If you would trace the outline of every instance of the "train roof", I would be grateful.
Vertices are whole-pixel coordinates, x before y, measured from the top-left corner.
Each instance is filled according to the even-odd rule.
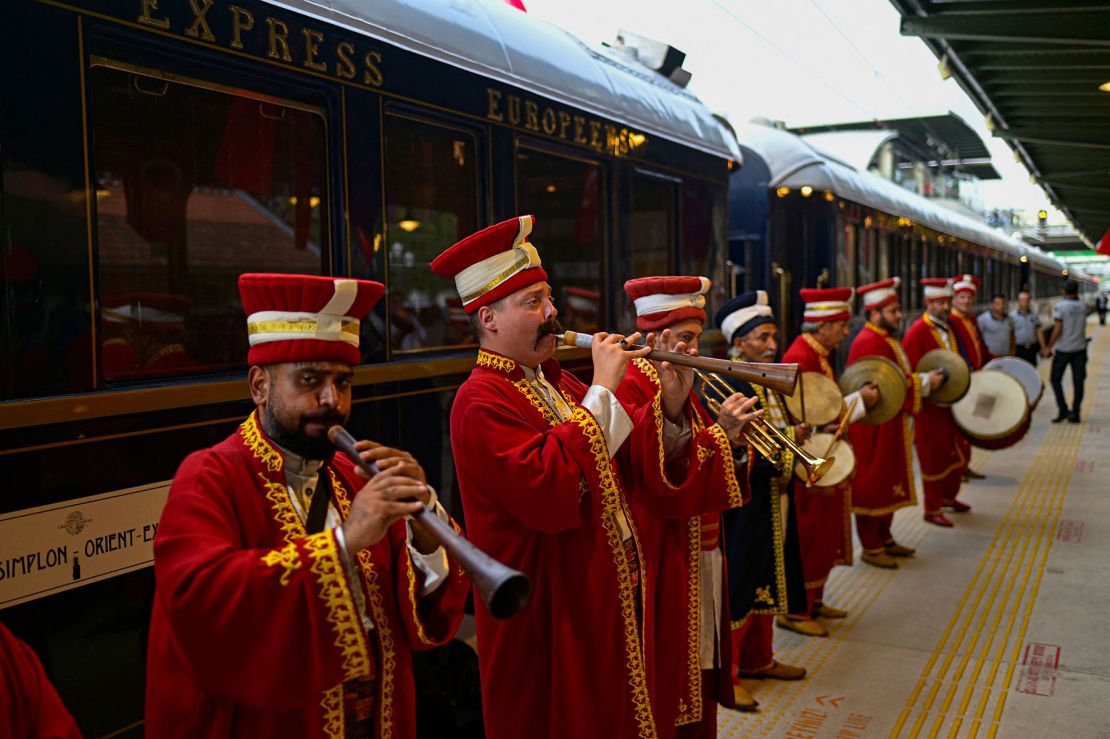
[[[269,0],[272,4],[328,22],[474,73],[595,114],[635,126],[645,132],[724,158],[739,160],[740,154],[736,143],[694,94],[609,48],[590,46],[566,31],[497,0],[313,0]]]
[[[770,173],[768,188],[788,187],[794,189],[807,185],[819,190],[828,190],[847,200],[879,210],[894,216],[905,217],[942,233],[995,249],[1013,256],[1027,256],[1030,262],[1052,270],[1064,270],[1063,263],[997,230],[964,215],[943,207],[869,171],[859,169],[818,148],[818,141],[808,141],[792,133],[758,123],[750,123],[739,127],[738,135],[743,144],[766,163]]]

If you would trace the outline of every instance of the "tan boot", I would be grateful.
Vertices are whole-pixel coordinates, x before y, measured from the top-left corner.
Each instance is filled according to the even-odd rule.
[[[881,551],[876,553],[865,552],[861,553],[861,560],[873,566],[890,569],[897,569],[900,564],[885,552]]]
[[[813,619],[792,619],[786,616],[780,615],[776,617],[775,623],[778,627],[793,631],[806,636],[824,637],[828,636],[828,630],[821,624]]]
[[[847,613],[845,610],[829,606],[823,603],[816,603],[814,606],[814,615],[820,617],[832,619],[842,619],[847,617]]]
[[[734,701],[736,709],[743,712],[753,712],[757,711],[758,703],[742,685],[735,682],[733,687],[734,693]]]
[[[915,554],[915,549],[892,542],[886,544],[884,548],[887,555],[898,557],[907,557]]]
[[[767,679],[790,680],[799,680],[805,677],[806,673],[806,669],[799,667],[785,664],[774,661],[770,666],[759,670],[745,671],[747,670],[739,670],[738,673],[742,678],[749,679]]]

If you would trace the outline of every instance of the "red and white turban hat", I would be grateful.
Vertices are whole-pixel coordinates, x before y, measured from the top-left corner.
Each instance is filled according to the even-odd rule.
[[[800,294],[805,305],[803,317],[804,322],[831,322],[847,320],[851,317],[851,302],[854,292],[852,288],[824,288],[820,289],[806,288],[800,290]]]
[[[532,284],[544,281],[548,278],[536,249],[527,239],[532,230],[535,220],[533,215],[524,215],[488,227],[461,240],[439,255],[430,265],[433,272],[440,276],[454,279],[463,307],[467,314],[471,314],[480,307],[494,302]]]
[[[923,294],[926,301],[953,297],[952,281],[947,278],[921,278],[920,283],[923,289]]]
[[[980,284],[980,278],[970,274],[962,274],[953,278],[953,289],[955,293],[965,291],[969,291],[973,294],[977,294]]]
[[[248,365],[259,365],[304,361],[336,361],[354,365],[360,362],[359,339],[360,319],[370,312],[384,292],[384,285],[374,281],[309,275],[248,273],[240,276],[238,285],[247,322],[250,346]]]
[[[878,310],[890,304],[899,300],[898,289],[901,283],[900,277],[892,277],[887,279],[859,287],[857,292],[861,298],[864,311]]]
[[[656,276],[629,280],[624,284],[625,291],[634,304],[637,314],[636,327],[642,331],[652,331],[662,329],[684,320],[696,320],[703,323],[708,319],[705,310],[706,300],[705,295],[713,285],[708,278],[688,276]]]

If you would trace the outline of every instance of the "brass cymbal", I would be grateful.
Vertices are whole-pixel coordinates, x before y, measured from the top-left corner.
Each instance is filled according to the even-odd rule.
[[[920,373],[930,371],[939,367],[946,371],[946,380],[940,387],[930,392],[927,400],[935,404],[945,406],[953,404],[963,398],[970,386],[970,369],[963,357],[952,351],[941,349],[934,349],[923,355],[914,371]]]
[[[799,378],[799,382],[803,387],[799,387],[795,393],[786,399],[786,405],[792,419],[797,423],[805,422],[818,428],[837,421],[843,412],[843,397],[836,382],[818,372],[803,372]],[[802,418],[802,401],[803,393],[805,398],[805,419]]]
[[[858,422],[868,424],[881,424],[893,419],[902,408],[907,390],[906,379],[900,367],[889,359],[879,356],[867,356],[848,366],[841,375],[839,385],[844,395],[848,395],[869,383],[875,384],[879,390],[879,401]]]

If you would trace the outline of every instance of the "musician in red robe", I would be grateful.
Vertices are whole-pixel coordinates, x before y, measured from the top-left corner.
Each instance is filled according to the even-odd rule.
[[[795,481],[791,450],[783,448],[781,469],[747,443],[742,462],[748,473],[751,497],[742,508],[725,511],[721,516],[725,541],[732,661],[736,668],[733,700],[738,710],[755,711],[759,705],[742,684],[741,679],[800,680],[806,675],[806,669],[777,661],[774,654],[773,635],[775,617],[793,613],[804,619],[809,617],[797,531],[796,508],[791,501]],[[718,310],[715,321],[730,344],[730,355],[742,362],[776,362],[778,350],[777,327],[766,291],[753,291],[736,296]],[[739,392],[759,397],[759,408],[764,410],[763,420],[797,442],[804,443],[808,430],[807,424],[791,424],[782,395],[771,389],[734,380],[729,383]]]
[[[559,326],[548,280],[535,247],[528,240],[534,217],[525,215],[487,228],[455,244],[432,262],[433,272],[453,279],[481,346],[475,368],[458,392],[451,413],[451,436],[459,488],[469,536],[488,553],[533,578],[532,602],[510,621],[495,621],[482,605],[475,605],[486,736],[491,739],[524,737],[653,737],[668,732],[655,716],[650,687],[652,597],[643,544],[629,505],[629,490],[671,495],[659,469],[668,444],[651,408],[625,408],[615,395],[631,360],[644,356],[647,350],[625,351],[622,335],[595,334],[592,347],[594,374],[589,388],[562,368],[553,358]],[[670,482],[681,488],[682,474],[705,463],[720,464],[721,452],[700,460],[692,444],[685,455],[676,456],[667,468],[676,475]],[[730,493],[739,502],[743,491],[737,486]]]
[[[973,313],[974,301],[981,283],[979,277],[967,273],[953,277],[953,292],[952,307],[949,318],[949,324],[954,335],[959,352],[967,362],[971,371],[981,370],[984,365],[995,357],[986,344],[976,317]],[[966,462],[962,475],[964,480],[982,479],[986,476],[970,469],[971,451],[971,443],[961,432],[956,439]],[[970,506],[960,501],[953,500],[945,502],[945,508],[955,512],[970,512]]]
[[[699,460],[706,460],[686,476],[688,489],[682,494],[663,497],[634,495],[632,509],[644,549],[654,614],[652,643],[655,660],[649,667],[661,736],[670,734],[664,727],[677,725],[676,737],[716,737],[716,703],[733,708],[730,650],[721,636],[728,633],[727,583],[721,544],[721,510],[738,507],[735,490],[747,490],[746,467],[735,468],[732,449],[747,418],[742,411],[756,402],[736,393],[723,401],[717,424],[692,392],[693,371],[638,359],[632,363],[616,395],[631,407],[653,406],[650,422],[659,427],[681,425],[680,439],[688,435]],[[661,343],[675,351],[697,350],[706,317],[704,299],[712,283],[705,277],[669,276],[632,279],[624,287],[636,310],[636,327],[643,332],[661,332]],[[661,373],[684,372],[687,382],[674,383],[674,398],[662,392]],[[663,480],[669,480],[668,460],[660,460]]]
[[[850,440],[856,453],[856,468],[852,488],[852,504],[864,562],[878,567],[897,568],[899,563],[893,558],[913,556],[914,549],[896,543],[891,530],[894,511],[917,503],[912,460],[913,429],[911,417],[921,410],[923,398],[944,381],[940,370],[915,375],[899,340],[902,313],[898,289],[901,283],[899,276],[887,279],[858,288],[867,322],[854,339],[847,360],[849,366],[866,357],[883,357],[898,365],[906,377],[907,391],[901,411],[883,424],[852,424],[849,429]]]
[[[381,283],[315,276],[248,274],[239,283],[251,343],[248,382],[256,409],[223,443],[189,455],[175,476],[154,542],[156,590],[149,639],[146,694],[146,733],[160,737],[416,737],[412,652],[446,643],[459,627],[468,580],[437,544],[402,520],[426,505],[449,521],[432,496],[420,466],[406,453],[361,442],[363,458],[376,461],[382,471],[368,482],[347,458],[335,453],[325,434],[330,426],[347,421],[351,402],[352,366],[359,362],[358,323],[383,293]]]
[[[957,441],[960,433],[954,422],[950,408],[938,405],[925,399],[915,421],[914,445],[920,461],[925,501],[925,521],[939,526],[952,527],[952,522],[944,515],[943,508],[946,502],[954,501],[960,486],[966,459]],[[924,278],[919,281],[923,288],[926,305],[926,312],[910,326],[903,338],[903,344],[910,366],[916,367],[922,356],[933,349],[957,350],[954,336],[948,323],[953,291],[951,281],[946,278]]]
[[[798,515],[798,529],[807,591],[808,619],[800,619],[793,615],[776,618],[777,625],[808,635],[827,636],[826,628],[814,619],[819,616],[826,618],[845,618],[846,612],[823,603],[824,586],[833,565],[852,565],[851,516],[851,481],[846,481],[836,486],[814,487],[795,486],[795,503]],[[852,287],[800,290],[805,307],[801,332],[783,356],[782,362],[799,363],[801,372],[818,372],[835,381],[835,375],[828,357],[848,336],[848,323],[851,313]],[[853,421],[863,416],[867,407],[877,399],[873,387],[852,394],[845,399]]]

